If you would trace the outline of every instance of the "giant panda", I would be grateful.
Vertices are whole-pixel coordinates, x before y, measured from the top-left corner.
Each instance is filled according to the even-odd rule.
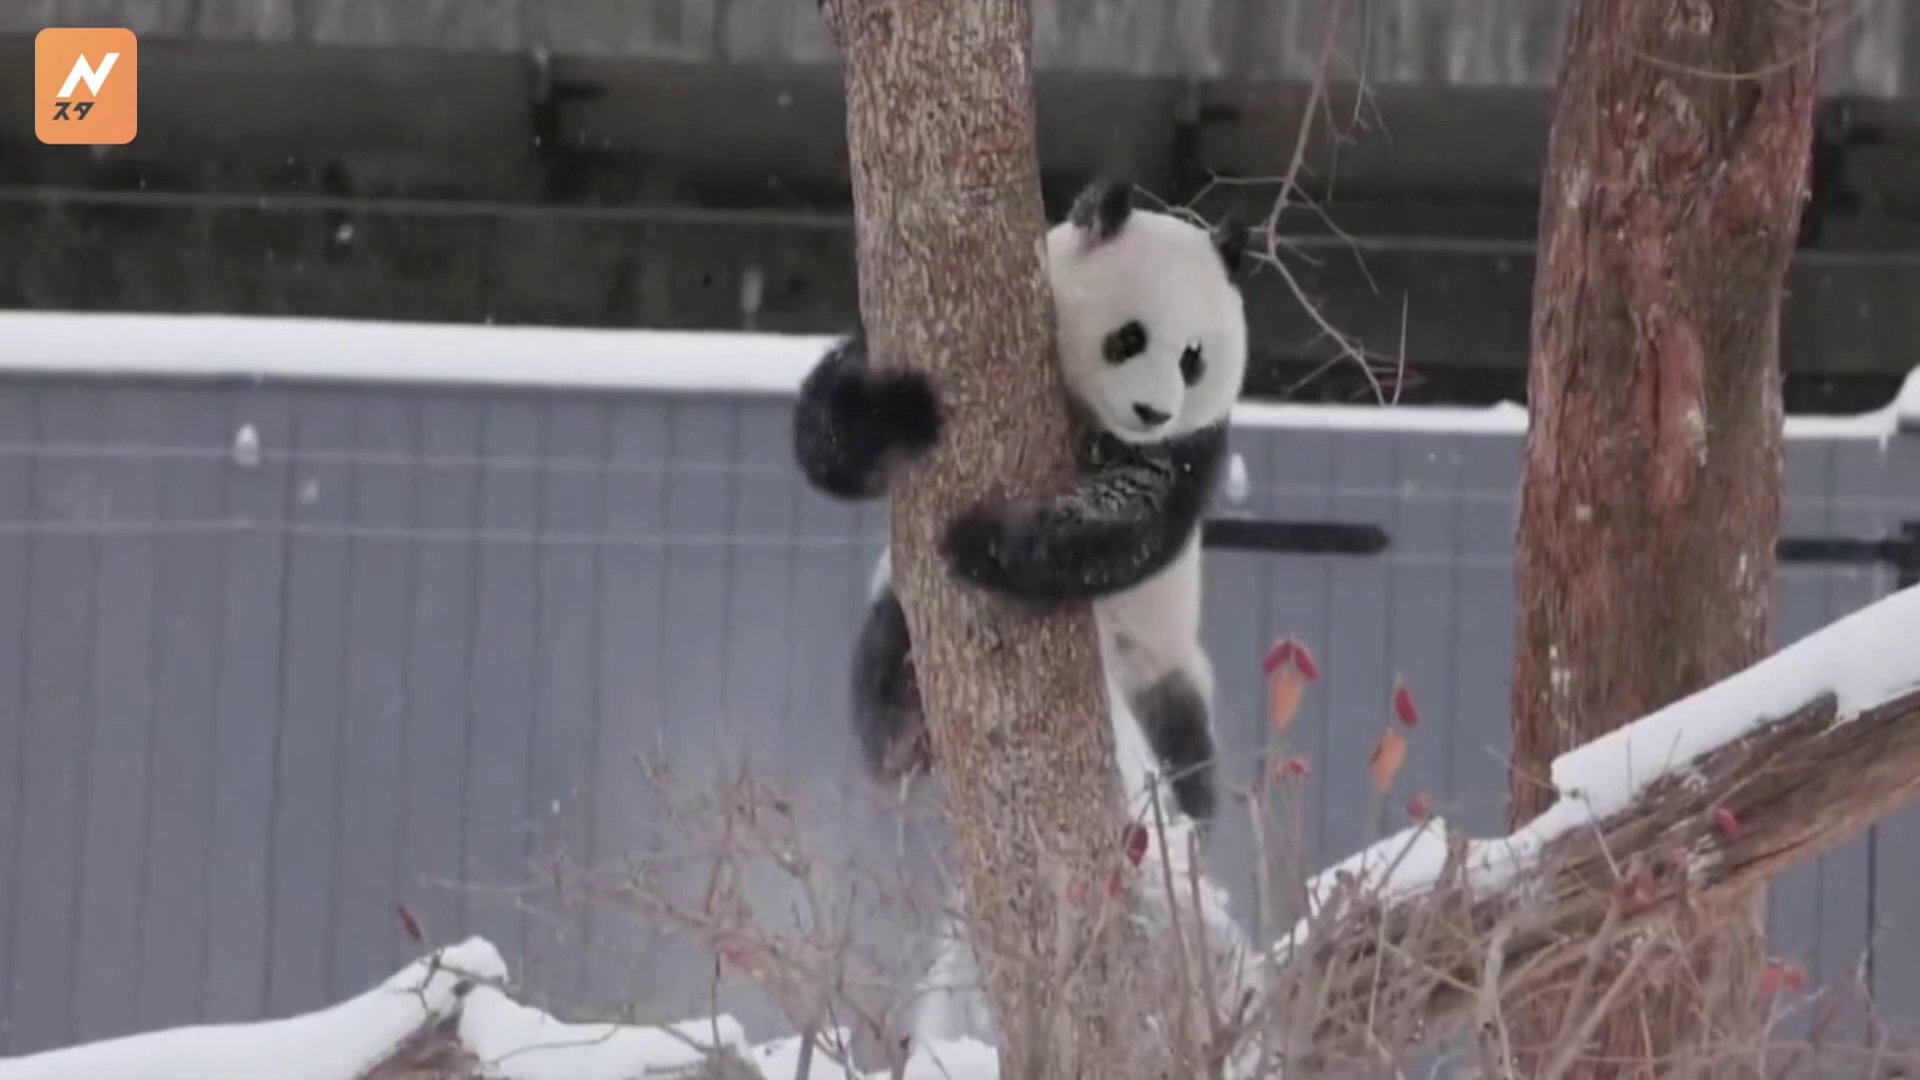
[[[1182,814],[1204,823],[1215,815],[1213,672],[1200,642],[1200,524],[1226,459],[1228,418],[1244,382],[1247,343],[1243,301],[1235,277],[1244,252],[1245,230],[1230,222],[1210,231],[1179,217],[1134,207],[1130,186],[1102,180],[1088,187],[1046,237],[1046,265],[1055,308],[1057,356],[1081,435],[1076,483],[1060,494],[973,506],[947,525],[940,548],[947,566],[962,581],[1037,605],[1091,600],[1108,678],[1136,719]],[[830,350],[804,379],[794,408],[795,459],[812,487],[845,500],[883,495],[894,469],[927,453],[939,439],[943,409],[920,372],[870,366],[864,336],[856,332]],[[854,651],[853,720],[869,773],[890,780],[931,765],[906,624],[883,554]]]

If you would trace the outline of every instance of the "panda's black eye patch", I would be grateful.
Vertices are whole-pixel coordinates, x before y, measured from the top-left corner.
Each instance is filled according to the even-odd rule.
[[[1196,384],[1205,373],[1205,364],[1200,346],[1196,344],[1186,347],[1180,359],[1180,371],[1185,385],[1190,387]]]
[[[1130,321],[1108,334],[1103,343],[1103,356],[1109,363],[1117,365],[1144,352],[1148,344],[1148,334],[1139,321]]]

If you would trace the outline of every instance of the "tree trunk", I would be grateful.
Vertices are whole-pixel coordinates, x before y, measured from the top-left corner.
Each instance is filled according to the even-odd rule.
[[[943,525],[976,501],[1064,486],[1072,475],[1071,428],[1053,352],[1053,319],[1040,248],[1043,229],[1030,79],[1031,15],[1027,0],[826,0],[825,12],[845,59],[861,310],[877,365],[919,365],[930,373],[944,406],[947,432],[933,457],[895,484],[891,504],[892,573],[907,618],[934,757],[954,822],[972,938],[1000,1032],[1003,1077],[1026,1078],[1110,1075],[1095,1060],[1118,1050],[1130,1028],[1114,1014],[1120,999],[1108,977],[1129,970],[1107,959],[1123,946],[1122,920],[1100,919],[1074,900],[1106,896],[1105,884],[1123,865],[1120,803],[1093,623],[1084,606],[1041,618],[954,583],[935,549]]]
[[[1511,816],[1524,822],[1554,800],[1543,778],[1553,756],[1745,667],[1768,650],[1783,465],[1777,342],[1778,302],[1802,204],[1815,88],[1816,28],[1806,6],[1727,0],[1578,0],[1571,17],[1541,198],[1540,253],[1533,303],[1530,409],[1518,544]],[[1711,921],[1690,974],[1630,997],[1600,1030],[1575,1076],[1665,1073],[1680,1049],[1708,1038],[1722,1050],[1755,1032],[1754,986],[1761,949],[1758,892],[1739,895]],[[1516,1030],[1546,1044],[1560,1028],[1550,995]],[[1747,1074],[1749,1059],[1680,1071],[1686,1075]],[[1552,1046],[1521,1048],[1521,1075]]]

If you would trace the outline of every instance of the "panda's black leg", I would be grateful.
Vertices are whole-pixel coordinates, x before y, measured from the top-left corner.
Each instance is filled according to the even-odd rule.
[[[930,763],[920,697],[904,612],[892,588],[885,588],[873,599],[855,644],[851,701],[855,732],[868,773],[879,779],[894,780],[909,772],[925,770]]]
[[[839,498],[864,499],[876,497],[886,490],[889,470],[924,453],[936,443],[942,425],[939,407],[930,383],[918,371],[875,371],[869,364],[864,337],[855,335],[828,352],[802,382],[793,416],[793,443],[796,461],[812,487]]]
[[[1193,679],[1177,669],[1132,695],[1130,705],[1163,772],[1172,787],[1175,804],[1184,815],[1205,826],[1216,813],[1215,752],[1207,701]]]

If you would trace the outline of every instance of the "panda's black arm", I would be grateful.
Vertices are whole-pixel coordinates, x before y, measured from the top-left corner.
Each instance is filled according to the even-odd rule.
[[[839,343],[820,360],[802,383],[794,410],[793,443],[797,463],[810,484],[820,491],[844,499],[870,499],[885,492],[892,467],[926,453],[937,441],[941,427],[940,409],[930,383],[918,371],[877,371],[870,366],[865,335],[858,332]]]
[[[1139,447],[1101,436],[1092,454],[1090,466],[1069,490],[1055,496],[976,506],[955,520],[944,535],[941,548],[953,572],[965,581],[1028,601],[1050,603],[1092,599],[1130,589],[1168,566],[1182,551],[1199,526],[1227,453],[1227,426],[1223,423],[1162,443]]]

